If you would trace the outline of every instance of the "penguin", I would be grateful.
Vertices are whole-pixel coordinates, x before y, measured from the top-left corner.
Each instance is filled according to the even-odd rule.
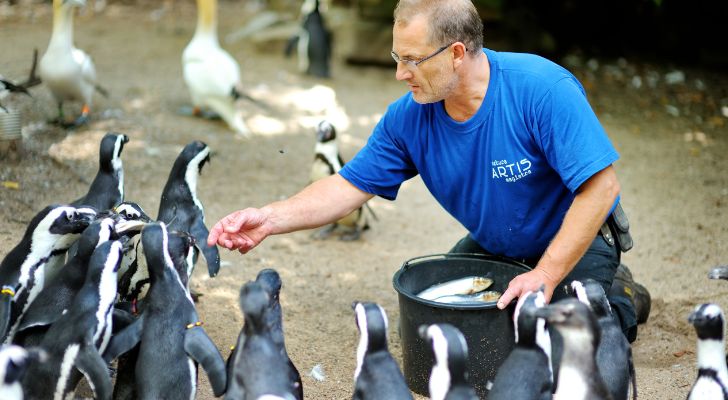
[[[100,211],[112,209],[124,201],[124,180],[123,163],[120,157],[124,146],[130,140],[127,135],[113,132],[109,132],[102,139],[100,143],[99,156],[99,169],[87,193],[82,197],[72,202],[71,205],[76,206],[85,206],[92,207]]]
[[[47,357],[44,351],[34,348],[26,349],[16,345],[5,345],[0,348],[0,399],[7,400],[24,400],[24,394],[20,382],[22,380],[29,365],[33,363],[44,362]]]
[[[246,97],[242,90],[239,65],[231,55],[220,47],[217,35],[217,0],[197,0],[197,10],[198,14],[196,30],[192,39],[183,51],[182,62],[184,79],[191,96],[195,115],[201,115],[202,111],[210,110],[219,115],[236,133],[245,137],[250,137],[250,130],[244,120],[242,111],[238,106],[238,100],[242,97]]]
[[[630,385],[632,385],[633,393],[633,399],[637,397],[635,372],[631,347],[621,328],[620,324],[613,314],[603,288],[599,283],[592,279],[588,279],[584,282],[574,281],[570,284],[579,301],[590,307],[598,321],[601,340],[596,353],[596,360],[599,371],[614,400],[625,400],[629,398]]]
[[[728,265],[724,266],[720,266],[713,268],[709,274],[709,278],[712,279],[721,279],[728,280]]]
[[[297,394],[301,388],[296,386],[301,383],[291,379],[292,373],[290,359],[280,351],[280,344],[276,343],[275,335],[271,330],[270,319],[266,314],[271,312],[271,298],[260,282],[252,281],[242,285],[239,299],[241,308],[245,321],[234,352],[234,358],[231,363],[232,371],[232,377],[225,395],[225,399],[251,400],[258,399],[262,396],[269,395],[298,398]]]
[[[581,400],[613,400],[610,392],[600,374],[596,362],[596,352],[599,345],[600,337],[599,326],[596,318],[587,305],[574,298],[568,298],[535,311],[536,317],[543,318],[558,331],[563,340],[563,350],[558,375],[555,379],[556,383],[556,388],[553,398],[558,399]]]
[[[95,210],[87,208],[75,208],[68,205],[49,205],[36,215],[27,227],[21,240],[5,257],[0,265],[0,342],[9,342],[23,314],[38,294],[45,284],[45,272],[44,265],[57,257],[63,257],[68,249],[86,227],[92,222],[96,215]]]
[[[107,241],[98,246],[94,251],[89,261],[88,270],[83,286],[74,299],[68,310],[51,325],[39,346],[48,354],[48,362],[30,366],[26,375],[22,382],[23,389],[28,397],[36,399],[57,399],[66,398],[75,388],[81,377],[76,369],[86,377],[97,399],[111,399],[112,384],[106,364],[101,356],[109,343],[112,331],[112,316],[116,290],[116,274],[121,261],[122,249],[122,241]]]
[[[148,288],[149,281],[149,277],[139,235],[134,235],[127,243],[118,275],[118,284],[119,302],[117,302],[117,307],[133,314],[138,313],[138,306],[137,302],[145,295]],[[139,204],[125,201],[113,209],[123,219],[117,223],[117,227],[127,228],[127,224],[132,227],[129,229],[142,229],[145,224],[152,222],[152,220],[145,212]]]
[[[25,346],[34,346],[39,344],[48,328],[64,314],[68,311],[76,295],[83,286],[86,279],[90,259],[96,248],[107,241],[115,239],[114,226],[114,220],[110,218],[103,218],[95,221],[87,228],[83,232],[79,240],[77,252],[62,268],[56,279],[42,289],[36,299],[30,305],[20,321],[16,332],[13,338],[13,343]]]
[[[724,333],[725,329],[725,320],[723,312],[717,304],[706,303],[697,306],[689,316],[688,320],[694,327],[698,338],[697,345],[697,353],[698,375],[688,395],[686,400],[728,400],[728,370],[726,366]]]
[[[536,311],[546,305],[543,288],[536,292],[528,292],[520,296],[513,315],[515,338],[516,345],[501,365],[496,374],[487,399],[496,400],[510,399],[515,400],[547,400],[552,399],[553,385],[553,376],[551,358],[551,347],[549,333],[545,325],[545,320],[536,316]]]
[[[220,264],[219,252],[216,245],[210,246],[205,242],[209,232],[205,224],[203,205],[197,196],[197,180],[205,164],[210,161],[210,149],[205,143],[198,141],[193,141],[184,148],[175,161],[161,196],[157,219],[168,224],[170,230],[175,230],[190,233],[200,247],[207,264],[209,276],[214,277],[219,272]],[[190,278],[199,253],[195,250],[192,264],[186,275]]]
[[[336,142],[336,129],[328,120],[322,120],[317,126],[315,151],[315,155],[310,174],[310,181],[312,182],[336,174],[343,167],[344,162],[338,150]],[[361,207],[339,220],[320,229],[313,234],[313,239],[325,239],[338,228],[342,229],[345,232],[340,236],[341,240],[348,241],[358,240],[362,232],[369,229],[368,216],[377,217],[366,203]]]
[[[86,6],[85,0],[53,0],[53,31],[46,51],[40,60],[39,69],[40,78],[49,88],[58,105],[58,122],[64,126],[73,127],[81,125],[87,122],[91,107],[93,94],[95,90],[105,96],[109,95],[107,91],[98,85],[94,63],[90,57],[83,51],[74,47],[73,40],[73,24],[74,8]],[[65,122],[63,107],[63,101],[81,101],[83,105],[80,116],[71,124]]]
[[[460,331],[452,325],[446,324],[434,324],[428,326],[424,325],[419,328],[418,333],[421,338],[430,344],[434,355],[435,363],[432,369],[429,382],[429,394],[431,400],[478,400],[479,398],[468,380],[468,372],[467,367],[468,353],[466,340]]]
[[[398,400],[403,399],[413,399],[411,392],[408,388],[399,366],[387,349],[388,331],[388,322],[386,314],[383,308],[375,303],[355,301],[352,305],[355,313],[355,319],[360,335],[356,356],[357,364],[354,374],[354,387],[353,400],[386,399]]]
[[[320,0],[304,0],[301,8],[302,24],[298,34],[290,40],[287,46],[286,53],[289,56],[292,52],[292,48],[296,45],[298,56],[298,66],[300,71],[313,76],[321,78],[330,78],[330,62],[332,54],[332,36],[331,31],[327,29],[323,16],[320,11]]]
[[[226,390],[226,378],[225,363],[217,348],[204,331],[187,288],[186,259],[192,250],[193,238],[182,232],[170,232],[162,221],[148,224],[142,229],[141,238],[151,282],[144,306],[136,320],[114,336],[103,358],[108,362],[139,345],[135,369],[136,391],[139,399],[167,398],[172,399],[194,398],[197,385],[197,364],[201,364],[208,375],[215,397],[221,396]]]

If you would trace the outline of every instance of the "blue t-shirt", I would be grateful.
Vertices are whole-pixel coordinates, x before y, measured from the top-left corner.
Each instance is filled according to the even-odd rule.
[[[536,55],[498,52],[484,49],[490,64],[490,80],[486,95],[477,113],[465,122],[454,121],[445,111],[443,102],[418,105],[408,93],[393,103],[376,126],[366,145],[340,172],[341,176],[363,191],[392,200],[396,198],[401,183],[419,173],[427,187],[440,204],[464,226],[481,246],[489,252],[515,258],[540,257],[558,230],[579,186],[589,178],[618,159],[618,155],[589,104],[582,86],[572,74],[554,63]]]

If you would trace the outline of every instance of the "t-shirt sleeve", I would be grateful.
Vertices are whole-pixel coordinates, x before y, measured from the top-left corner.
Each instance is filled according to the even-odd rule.
[[[417,172],[408,154],[403,140],[395,135],[400,129],[395,125],[396,115],[391,106],[374,129],[366,144],[356,155],[352,160],[344,165],[339,174],[362,191],[391,200],[395,199],[402,182],[415,176]]]
[[[555,83],[547,92],[536,107],[538,134],[536,138],[552,168],[557,172],[570,191],[574,192],[588,179],[617,160],[619,156],[590,106],[582,87],[575,79],[565,78]]]

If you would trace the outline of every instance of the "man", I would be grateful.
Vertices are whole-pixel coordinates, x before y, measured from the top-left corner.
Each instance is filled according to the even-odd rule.
[[[394,200],[402,182],[418,174],[440,204],[466,227],[470,233],[453,248],[452,252],[478,252],[506,256],[529,264],[534,269],[513,279],[497,304],[502,309],[524,292],[545,286],[547,299],[566,295],[556,287],[576,279],[595,278],[608,292],[620,261],[620,246],[607,240],[613,232],[600,229],[618,204],[620,188],[612,163],[619,157],[589,105],[583,88],[572,74],[550,61],[534,55],[496,52],[483,48],[482,22],[471,1],[400,0],[394,13],[392,56],[397,64],[396,78],[406,83],[410,91],[390,106],[364,147],[338,174],[313,183],[291,198],[264,206],[237,211],[223,218],[213,228],[207,241],[245,254],[268,236],[321,226],[343,217],[375,195]],[[618,311],[625,328],[636,326],[634,308],[627,300]]]

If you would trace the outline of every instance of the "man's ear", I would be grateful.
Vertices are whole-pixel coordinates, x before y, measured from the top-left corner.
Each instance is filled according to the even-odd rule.
[[[464,60],[467,55],[466,46],[461,42],[456,42],[452,45],[453,57],[453,63],[454,69],[458,67],[462,64]]]

